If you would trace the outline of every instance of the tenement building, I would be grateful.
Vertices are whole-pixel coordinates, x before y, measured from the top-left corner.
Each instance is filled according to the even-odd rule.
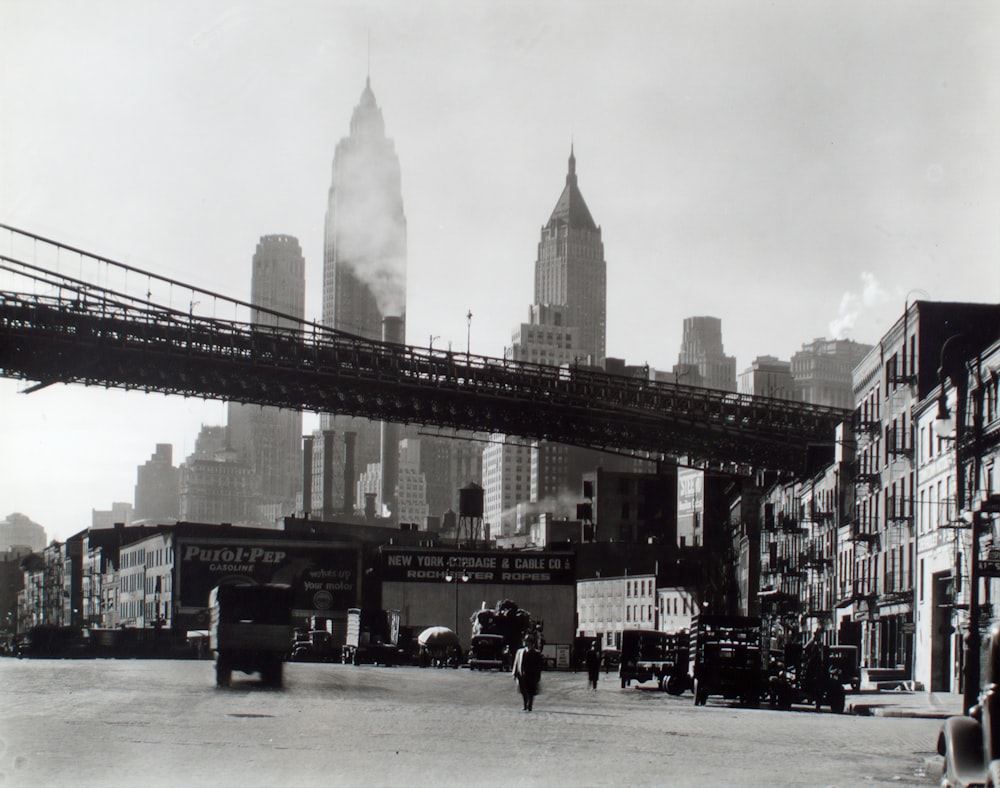
[[[943,348],[950,338],[960,336],[966,359],[995,340],[1000,320],[1000,306],[992,305],[917,301],[909,307],[853,372],[856,413],[855,517],[851,537],[857,546],[851,572],[855,593],[853,603],[854,620],[860,624],[860,645],[868,665],[875,667],[900,668],[912,674],[914,651],[915,524],[914,505],[919,484],[915,445],[915,410],[938,384]]]

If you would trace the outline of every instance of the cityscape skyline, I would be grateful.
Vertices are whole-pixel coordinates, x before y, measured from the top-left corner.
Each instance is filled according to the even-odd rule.
[[[421,15],[398,2],[309,8],[272,32],[278,6],[262,2],[231,12],[218,5],[115,16],[112,22],[59,2],[8,10],[1,34],[8,71],[28,78],[0,85],[0,101],[21,110],[5,117],[0,214],[7,223],[237,297],[244,297],[252,248],[262,234],[281,233],[299,238],[307,264],[306,316],[320,319],[324,199],[334,150],[368,75],[400,156],[409,235],[407,342],[447,346],[500,357],[531,300],[531,269],[540,220],[549,214],[572,146],[592,214],[600,219],[608,271],[607,353],[666,371],[677,362],[683,319],[704,314],[721,318],[725,353],[737,358],[737,375],[763,354],[787,359],[805,343],[835,334],[874,343],[913,299],[998,301],[997,167],[996,96],[997,10],[984,2],[946,11],[942,3],[908,4],[823,4],[806,11],[784,2],[765,12],[747,3],[723,3],[710,11],[640,2],[608,16],[606,4],[565,5],[488,4]],[[0,383],[0,428],[5,436],[3,512],[20,511],[61,539],[90,525],[90,511],[130,497],[137,469],[160,443],[172,443],[178,460],[190,455],[199,424],[225,424],[225,405],[59,385],[25,396],[15,380]]]

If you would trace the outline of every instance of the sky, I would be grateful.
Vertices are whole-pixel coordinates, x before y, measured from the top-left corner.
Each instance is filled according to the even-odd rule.
[[[668,371],[677,360],[685,316],[721,317],[725,350],[743,371],[759,354],[787,358],[820,336],[875,343],[913,300],[1000,302],[1000,6],[991,1],[675,0],[278,1],[0,0],[0,222],[237,298],[249,299],[250,263],[259,236],[283,232],[299,238],[306,261],[307,317],[320,317],[323,231],[333,154],[368,78],[400,160],[407,231],[407,342],[501,356],[515,327],[527,319],[539,235],[563,188],[572,145],[582,194],[602,231],[607,265],[607,353]],[[175,465],[191,452],[200,425],[225,423],[223,403],[64,385],[26,394],[27,382],[0,379],[0,515],[23,512],[60,540],[90,525],[92,511],[133,499],[136,471],[160,443],[172,443]]]

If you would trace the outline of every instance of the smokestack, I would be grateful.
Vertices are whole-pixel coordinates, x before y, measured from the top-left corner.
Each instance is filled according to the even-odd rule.
[[[398,518],[396,492],[399,470],[399,443],[400,429],[398,425],[384,420],[381,424],[381,498],[384,508],[388,508],[390,517],[394,519]],[[382,322],[382,342],[404,344],[404,324],[402,316],[385,316]]]
[[[334,436],[334,430],[323,430],[323,488],[322,492],[323,510],[323,520],[330,520],[333,516],[333,470]]]
[[[311,512],[312,496],[312,474],[313,452],[313,438],[310,434],[309,436],[303,436],[303,454],[302,505],[304,516],[307,520]]]
[[[348,514],[353,514],[355,503],[355,482],[354,478],[355,472],[354,468],[355,462],[356,438],[357,436],[355,432],[349,431],[344,433],[345,445],[344,486],[344,511]]]

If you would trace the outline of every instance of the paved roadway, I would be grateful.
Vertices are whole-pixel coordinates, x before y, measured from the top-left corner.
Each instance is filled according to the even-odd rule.
[[[266,689],[255,678],[236,673],[230,689],[216,689],[211,661],[72,660],[0,660],[0,786],[331,786],[501,785],[505,786],[690,785],[934,785],[941,761],[932,753],[940,721],[836,715],[803,710],[740,709],[713,698],[706,707],[694,707],[690,693],[677,698],[646,689],[621,690],[614,675],[605,676],[597,693],[587,690],[585,674],[545,673],[534,713],[524,713],[509,675],[449,669],[385,668],[295,663],[286,665],[284,690]]]

